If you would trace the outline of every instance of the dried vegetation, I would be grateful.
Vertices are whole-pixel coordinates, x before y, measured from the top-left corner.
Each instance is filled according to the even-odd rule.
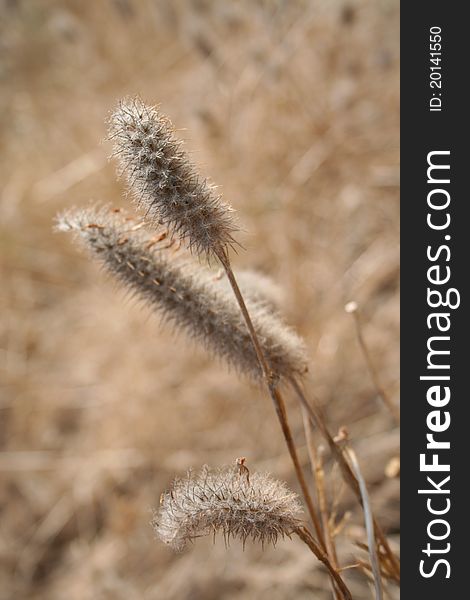
[[[398,428],[371,380],[351,317],[342,308],[352,299],[360,305],[363,335],[382,386],[396,406],[398,391],[398,7],[394,1],[320,2],[165,2],[118,0],[102,3],[2,1],[0,8],[2,53],[0,57],[1,212],[0,453],[2,523],[0,538],[1,597],[68,598],[262,599],[331,598],[328,578],[299,541],[279,541],[275,550],[254,545],[213,545],[210,539],[198,541],[198,551],[176,556],[155,542],[147,522],[162,490],[190,465],[231,463],[234,456],[247,455],[251,464],[297,486],[273,412],[258,388],[249,386],[172,332],[134,301],[122,302],[123,294],[65,240],[50,233],[53,215],[65,207],[102,199],[122,207],[123,184],[116,184],[107,144],[96,145],[107,134],[103,122],[118,98],[136,93],[160,103],[174,123],[187,125],[188,131],[179,132],[201,172],[216,177],[225,197],[243,217],[242,251],[233,260],[235,269],[254,268],[270,275],[284,291],[284,313],[306,341],[312,365],[309,384],[322,404],[330,430],[346,425],[368,487],[373,510],[395,545],[399,531],[398,483],[390,467],[398,454]],[[334,515],[340,564],[367,560],[363,514],[341,480],[327,449],[319,448],[327,483],[327,500]],[[346,575],[355,600],[372,597],[364,575],[352,570]],[[294,434],[302,440],[301,416],[291,418]],[[305,469],[309,463],[307,445],[299,449]],[[392,598],[397,596],[394,584],[386,584]]]

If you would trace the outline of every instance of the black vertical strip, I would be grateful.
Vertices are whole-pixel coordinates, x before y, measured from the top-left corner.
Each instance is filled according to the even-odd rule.
[[[420,3],[401,2],[401,216],[402,225],[401,270],[402,283],[401,300],[402,344],[401,357],[402,399],[402,476],[401,513],[402,599],[470,598],[467,579],[470,574],[468,552],[463,542],[470,537],[470,493],[467,489],[470,477],[466,460],[470,453],[470,428],[466,408],[470,400],[464,385],[465,373],[469,371],[468,324],[468,267],[470,232],[468,226],[470,198],[465,183],[470,164],[466,141],[470,130],[466,95],[467,61],[470,54],[468,24],[464,16],[464,3],[428,1]],[[420,468],[420,454],[425,454],[424,463],[428,465],[435,461],[438,469],[450,465],[450,471],[426,471]],[[435,442],[450,442],[450,448],[427,448],[427,434],[432,434]],[[453,306],[460,300],[459,307],[429,305],[428,290],[435,290],[429,301],[439,305],[439,294]],[[428,160],[440,165],[450,165],[450,170],[434,168],[428,183]],[[449,227],[434,230],[427,222],[428,217],[434,226],[442,226],[450,219]],[[433,350],[450,351],[450,354],[429,354],[428,343]],[[420,376],[451,378],[447,380],[420,380]],[[449,198],[449,206],[441,209],[429,207],[429,203],[444,206]],[[440,37],[440,55],[436,48],[436,35]],[[437,151],[449,151],[448,155],[428,154]],[[445,404],[446,386],[451,399]],[[429,368],[429,359],[435,368]]]

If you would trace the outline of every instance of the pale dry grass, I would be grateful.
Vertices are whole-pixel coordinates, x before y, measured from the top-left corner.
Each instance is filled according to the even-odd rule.
[[[366,481],[375,513],[392,534],[398,534],[398,482],[383,475],[387,464],[398,452],[398,429],[372,386],[345,303],[354,299],[361,307],[364,335],[380,379],[395,404],[398,396],[398,9],[394,1],[322,2],[152,2],[148,0],[93,3],[4,1],[0,4],[2,53],[0,59],[1,190],[0,471],[2,597],[58,599],[117,598],[175,599],[284,598],[330,597],[327,579],[299,542],[280,542],[276,550],[216,544],[201,539],[196,550],[176,558],[152,538],[150,511],[175,473],[183,474],[190,465],[231,463],[236,456],[247,456],[254,469],[268,470],[295,487],[290,461],[267,398],[182,339],[178,340],[148,312],[129,302],[103,274],[51,230],[55,212],[94,199],[123,205],[123,185],[115,183],[115,167],[106,160],[111,148],[96,141],[106,135],[104,120],[119,98],[137,93],[160,106],[183,131],[194,160],[238,211],[246,232],[234,267],[256,268],[271,275],[284,291],[287,316],[307,341],[312,364],[310,384],[322,402],[332,430],[346,424]],[[325,456],[329,498],[338,498],[340,516],[347,507],[353,514],[340,539],[365,540],[362,517]],[[348,581],[356,599],[371,597],[362,575],[350,573]],[[302,439],[302,421],[291,401],[293,431]],[[353,561],[350,542],[338,546],[343,564]],[[305,445],[300,452],[306,466],[309,457]]]

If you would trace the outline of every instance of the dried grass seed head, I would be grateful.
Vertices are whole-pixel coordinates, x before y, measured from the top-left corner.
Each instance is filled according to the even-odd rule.
[[[275,545],[279,537],[289,536],[299,525],[300,505],[296,494],[287,488],[285,484],[264,473],[251,473],[249,478],[240,473],[239,469],[233,466],[214,469],[204,466],[200,471],[188,473],[185,478],[175,480],[170,490],[162,495],[160,508],[154,517],[153,524],[158,537],[177,551],[181,551],[188,543],[201,536],[219,533],[223,535],[226,542],[233,538],[241,540],[244,545],[247,539]]]
[[[256,380],[260,379],[262,375],[248,331],[233,295],[213,281],[213,276],[204,268],[192,261],[188,262],[169,253],[167,240],[158,243],[159,236],[146,230],[142,221],[137,221],[123,212],[114,212],[106,207],[85,209],[74,209],[67,211],[58,218],[58,229],[72,231],[115,277],[127,286],[130,291],[159,311],[164,318],[202,344],[216,356],[221,358],[240,372]],[[277,376],[286,378],[305,373],[307,366],[307,359],[304,345],[300,338],[275,315],[263,306],[249,301],[249,307],[257,333],[271,369]]]
[[[121,100],[109,122],[109,134],[114,143],[115,153],[119,159],[122,173],[126,175],[130,187],[137,202],[153,222],[163,224],[171,233],[179,236],[197,254],[209,257],[235,243],[233,235],[238,229],[232,208],[224,202],[207,180],[201,178],[183,150],[182,143],[174,136],[172,123],[155,107],[147,106],[138,98]]]
[[[269,276],[259,271],[250,269],[238,271],[236,273],[237,282],[244,297],[256,303],[265,307],[270,311],[278,314],[284,302],[284,294],[282,288]],[[222,272],[219,280],[226,290],[231,290],[230,284],[226,275]]]

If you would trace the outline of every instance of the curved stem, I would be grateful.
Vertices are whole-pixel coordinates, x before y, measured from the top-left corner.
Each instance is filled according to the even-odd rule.
[[[325,543],[319,518],[309,491],[298,456],[296,448],[288,421],[284,400],[277,386],[278,380],[277,376],[273,373],[269,367],[265,356],[260,344],[245,302],[232,269],[229,258],[225,250],[221,248],[217,251],[217,255],[225,271],[241,311],[246,324],[267,386],[275,408],[276,412],[294,467],[307,507],[318,537],[323,548],[325,547]]]
[[[334,567],[331,563],[327,555],[313,537],[306,527],[300,526],[293,531],[299,536],[299,537],[310,549],[315,555],[327,568],[331,577],[334,581],[341,593],[342,593],[345,600],[352,600],[351,593],[337,570]]]
[[[317,451],[312,431],[313,427],[307,411],[302,404],[301,409],[305,434],[312,474],[317,494],[317,498],[325,542],[325,551],[334,568],[338,570],[338,563],[335,545],[331,530],[328,513],[326,493],[325,488],[324,473],[321,455]],[[342,599],[335,585],[333,591],[336,599]]]

